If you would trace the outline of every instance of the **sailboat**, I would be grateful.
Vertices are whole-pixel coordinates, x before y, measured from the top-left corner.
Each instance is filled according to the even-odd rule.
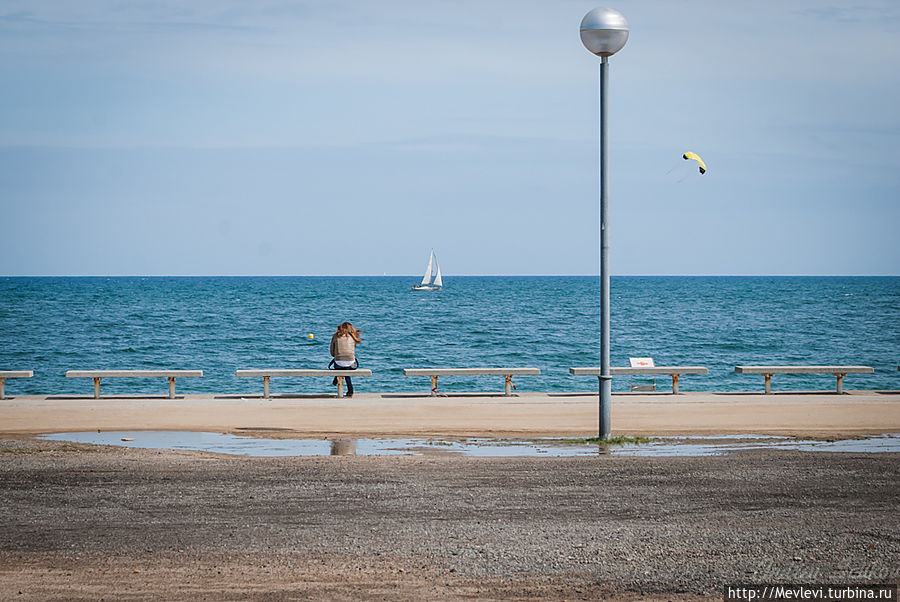
[[[413,290],[435,291],[442,289],[442,280],[440,267],[433,249],[432,249],[424,276],[421,283],[413,287]],[[436,273],[432,274],[433,267],[436,268]]]

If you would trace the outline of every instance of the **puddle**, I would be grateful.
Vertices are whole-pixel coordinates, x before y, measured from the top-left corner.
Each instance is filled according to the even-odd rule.
[[[724,455],[732,452],[758,449],[803,451],[812,452],[874,453],[900,452],[900,434],[889,434],[862,439],[830,441],[799,440],[783,437],[755,437],[749,441],[747,437],[735,436],[739,442],[713,443],[698,443],[694,441],[705,439],[727,440],[727,437],[685,437],[677,438],[679,442],[675,442],[671,439],[655,441],[639,446],[625,446],[612,452],[619,455],[640,456],[705,456]]]
[[[40,435],[39,439],[151,449],[195,450],[217,453],[267,457],[284,456],[373,455],[455,455],[478,456],[574,456],[595,455],[599,454],[597,445],[565,445],[551,439],[545,442],[488,439],[444,440],[420,438],[296,439],[271,439],[229,434],[201,432],[155,431],[110,431],[106,432],[81,432]]]
[[[715,456],[743,450],[766,449],[797,450],[801,451],[871,453],[900,452],[900,433],[867,438],[829,442],[793,439],[779,436],[735,435],[680,437],[653,440],[648,443],[603,446],[587,443],[574,443],[559,439],[520,440],[477,438],[463,440],[412,438],[271,439],[221,433],[166,431],[111,431],[107,432],[78,432],[41,435],[39,439],[151,449],[192,450],[226,454],[264,457],[350,455],[374,456],[387,455],[456,455],[476,457],[564,457],[610,455],[641,456]]]

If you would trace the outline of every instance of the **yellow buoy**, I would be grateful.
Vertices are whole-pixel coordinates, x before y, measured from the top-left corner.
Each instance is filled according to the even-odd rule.
[[[308,333],[308,338],[310,339],[314,339],[314,334],[310,333],[309,335]]]

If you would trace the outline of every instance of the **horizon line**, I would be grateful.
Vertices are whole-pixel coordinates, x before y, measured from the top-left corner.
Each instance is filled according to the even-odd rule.
[[[407,278],[418,279],[422,276],[414,274],[254,274],[121,274],[2,274],[0,278],[175,278],[179,277],[190,278],[295,278],[299,277],[314,278],[327,278],[331,277],[350,278]],[[675,278],[708,277],[889,277],[900,277],[900,273],[896,274],[830,274],[800,273],[793,274],[763,273],[724,274],[720,273],[688,274],[669,274],[632,273],[628,274],[611,274],[611,277],[671,277]],[[599,278],[599,274],[451,274],[449,278],[490,277],[547,277],[592,277]]]

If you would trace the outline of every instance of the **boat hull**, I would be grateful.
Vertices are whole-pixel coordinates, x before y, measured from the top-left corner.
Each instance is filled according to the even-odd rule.
[[[438,291],[442,289],[442,286],[424,285],[417,285],[412,287],[412,290],[429,291]]]

